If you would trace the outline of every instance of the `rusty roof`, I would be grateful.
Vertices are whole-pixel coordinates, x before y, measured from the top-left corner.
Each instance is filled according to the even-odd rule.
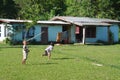
[[[106,25],[107,26],[112,24],[113,23],[120,23],[120,21],[108,19],[100,19],[96,18],[82,17],[78,17],[64,16],[57,16],[53,18],[50,20],[56,21],[60,21],[58,20],[71,23],[76,24],[81,26],[86,25]]]
[[[12,22],[16,23],[20,23],[29,22],[33,22],[30,20],[22,20],[10,19],[0,19],[1,22],[12,23]]]
[[[68,25],[71,24],[66,22],[60,21],[37,21],[38,24],[57,24],[64,25]]]

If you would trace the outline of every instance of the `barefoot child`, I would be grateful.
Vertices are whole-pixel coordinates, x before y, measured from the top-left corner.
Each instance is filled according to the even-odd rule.
[[[25,64],[26,62],[29,50],[27,46],[27,41],[24,40],[23,43],[23,55],[22,64]]]
[[[48,56],[48,59],[50,59],[51,55],[51,51],[53,50],[54,44],[52,43],[45,49],[45,53],[41,56]]]

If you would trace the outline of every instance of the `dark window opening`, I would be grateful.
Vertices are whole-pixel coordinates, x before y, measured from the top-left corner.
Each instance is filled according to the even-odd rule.
[[[0,33],[1,31],[1,25],[0,27]]]
[[[35,27],[32,27],[28,30],[27,34],[27,38],[29,38],[34,37],[35,31]]]
[[[96,27],[89,27],[87,28],[86,29],[86,38],[96,38]]]

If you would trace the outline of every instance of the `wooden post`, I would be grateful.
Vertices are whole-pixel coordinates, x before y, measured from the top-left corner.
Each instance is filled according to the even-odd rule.
[[[82,43],[85,44],[85,35],[86,27],[84,25],[83,30],[83,38]]]

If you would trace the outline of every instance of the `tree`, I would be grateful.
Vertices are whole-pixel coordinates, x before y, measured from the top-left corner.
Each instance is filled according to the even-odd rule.
[[[111,6],[113,9],[113,13],[114,11],[113,17],[112,15],[113,19],[115,19],[120,20],[120,0],[111,0]]]
[[[33,25],[37,24],[36,23],[40,18],[40,13],[39,15],[40,11],[40,9],[39,8],[40,6],[37,2],[37,0],[31,0],[28,2],[23,4],[25,4],[25,7],[22,8],[19,14],[20,18],[26,20],[32,20],[32,22],[30,23],[25,23],[26,31],[24,36],[26,36],[23,38],[26,38],[27,33],[30,28],[34,26]]]
[[[3,15],[3,0],[0,0],[0,17],[4,16]]]
[[[1,4],[0,7],[2,13],[0,15],[1,17],[6,18],[17,18],[19,16],[17,15],[20,9],[19,5],[15,4],[16,3],[12,0],[1,0],[0,3]]]
[[[75,16],[85,16],[90,17],[91,13],[90,8],[91,10],[91,5],[90,7],[91,3],[90,5],[90,0],[67,0],[66,5],[67,3],[67,7],[68,6],[66,11],[66,15]]]
[[[44,19],[50,19],[52,16],[57,16],[57,15],[64,15],[64,12],[66,11],[66,7],[67,7],[66,4],[64,0],[38,0],[39,5],[41,5],[40,9],[41,9],[40,14],[43,15],[43,17],[46,17],[43,19],[44,20]],[[46,14],[44,15],[44,14]],[[51,16],[51,15],[53,15]]]
[[[66,14],[66,15],[75,16],[81,16],[88,17],[105,18],[116,19],[120,20],[120,14],[119,16],[120,12],[120,7],[119,9],[120,5],[120,1],[118,0],[66,0],[67,7]]]

